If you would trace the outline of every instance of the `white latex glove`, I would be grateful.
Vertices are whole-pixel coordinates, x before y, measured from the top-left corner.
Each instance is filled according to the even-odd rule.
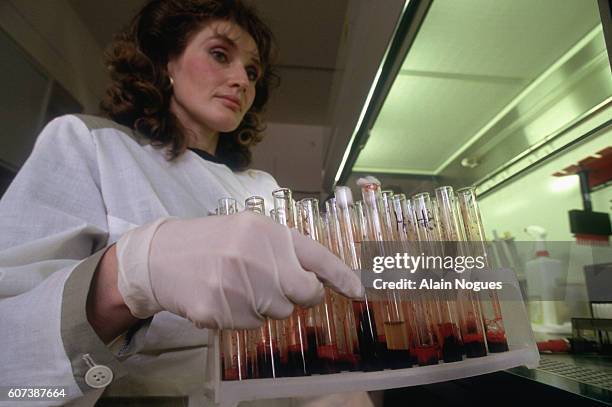
[[[214,216],[185,220],[167,218],[133,229],[121,237],[117,244],[118,272],[118,288],[132,314],[139,318],[145,318],[163,310],[185,317],[201,328],[226,329],[259,327],[266,317],[283,320],[292,313],[294,304],[309,307],[323,300],[324,292],[322,282],[348,297],[357,298],[364,294],[360,279],[339,259],[318,243],[261,215],[246,212],[228,216]]]

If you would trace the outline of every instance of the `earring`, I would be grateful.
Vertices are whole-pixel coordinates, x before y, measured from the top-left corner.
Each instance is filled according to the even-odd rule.
[[[172,86],[174,85],[174,81],[172,77],[169,77],[170,85]]]

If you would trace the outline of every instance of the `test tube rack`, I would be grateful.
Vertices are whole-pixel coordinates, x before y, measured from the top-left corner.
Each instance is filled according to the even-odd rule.
[[[356,391],[371,391],[428,384],[484,374],[520,366],[525,366],[532,369],[538,366],[540,358],[515,273],[510,269],[500,273],[504,278],[500,303],[508,342],[509,350],[501,353],[493,353],[483,357],[436,365],[370,372],[345,372],[333,374],[267,379],[251,379],[239,381],[221,381],[221,356],[218,331],[210,334],[206,372],[205,395],[217,405],[221,407],[236,407],[239,402],[247,400],[313,396]]]

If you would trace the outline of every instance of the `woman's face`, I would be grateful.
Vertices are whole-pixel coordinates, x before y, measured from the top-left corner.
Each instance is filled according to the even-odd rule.
[[[170,60],[167,66],[168,72],[173,81],[173,94],[169,108],[179,119],[182,125],[191,130],[210,132],[228,132],[236,129],[251,106],[255,97],[255,85],[261,74],[257,45],[251,36],[235,23],[224,20],[214,20],[192,36],[182,54]]]

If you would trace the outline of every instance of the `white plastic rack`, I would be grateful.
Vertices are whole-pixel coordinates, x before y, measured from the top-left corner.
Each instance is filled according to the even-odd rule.
[[[218,333],[210,337],[207,371],[208,380],[205,386],[205,394],[220,407],[234,407],[242,400],[269,399],[287,397],[313,396],[354,391],[369,391],[428,384],[484,374],[519,366],[534,368],[538,366],[540,358],[514,271],[501,272],[505,279],[502,289],[504,293],[500,302],[509,347],[509,351],[490,354],[484,357],[468,359],[458,362],[402,369],[371,372],[345,372],[333,374],[269,379],[251,379],[239,381],[221,381],[221,359]]]

